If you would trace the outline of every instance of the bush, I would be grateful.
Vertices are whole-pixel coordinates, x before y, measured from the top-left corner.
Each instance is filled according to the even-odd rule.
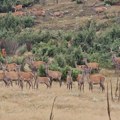
[[[81,71],[75,70],[77,69],[72,69],[72,75],[73,81],[76,81],[77,77],[80,72]]]
[[[38,70],[38,75],[42,77],[46,76],[45,67],[46,66],[41,65]]]

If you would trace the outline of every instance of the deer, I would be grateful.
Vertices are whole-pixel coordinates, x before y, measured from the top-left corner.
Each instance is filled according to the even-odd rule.
[[[45,10],[41,9],[38,9],[34,8],[30,13],[36,16],[45,16]]]
[[[19,79],[23,81],[21,81],[23,85],[23,82],[26,82],[28,85],[29,83],[29,90],[32,85],[32,89],[33,87],[33,80],[35,80],[35,75],[31,72],[24,72],[19,69],[21,69],[21,65],[18,65],[17,68],[18,76],[21,78]]]
[[[30,68],[36,70],[36,72],[41,65],[45,65],[45,62],[43,61],[33,61],[33,56],[30,56],[27,61],[28,65],[29,63]]]
[[[10,82],[11,86],[13,86],[13,81],[19,82],[17,81],[19,81],[19,77],[17,72],[13,71],[8,71],[10,72],[6,71],[6,67],[8,66],[4,65],[2,66],[3,72],[3,77],[4,75],[3,80],[7,86]],[[22,89],[22,86],[21,87]]]
[[[83,88],[83,92],[84,90],[84,75],[82,74],[78,74],[77,78],[78,86],[78,87],[80,90],[81,91],[82,86]]]
[[[51,81],[49,77],[41,77],[37,76],[35,81],[34,86],[35,88],[35,84],[37,89],[38,89],[38,84],[41,83],[39,84],[44,84],[48,87],[47,88],[51,86]]]
[[[75,66],[77,70],[82,71],[84,70],[82,69],[86,66],[84,65],[77,65],[77,61],[75,61]]]
[[[111,52],[112,56],[112,61],[115,66],[115,73],[117,73],[117,70],[120,70],[120,57],[118,57],[117,58],[116,53],[113,52],[111,48],[110,54]],[[120,48],[119,49],[120,51]]]
[[[97,2],[95,2],[92,7],[96,14],[99,16],[99,14],[105,12],[108,8],[104,6],[101,6],[95,7],[96,3]]]
[[[99,71],[99,63],[95,62],[92,62],[88,63],[87,58],[85,58],[82,60],[86,63],[84,64],[89,67],[90,68],[92,69],[90,70],[95,70]]]
[[[3,81],[5,84],[5,86],[8,86],[8,81],[4,79],[4,75],[3,71],[0,71],[0,81]]]
[[[91,72],[91,67],[90,69],[87,65],[85,70],[86,72],[86,70],[89,71],[88,76],[89,90],[93,91],[91,90],[93,90],[93,85],[98,85],[99,83],[100,87],[100,89],[101,87],[103,92],[105,89],[104,83],[105,79],[105,77],[101,74],[100,73],[90,74]]]
[[[17,5],[13,7],[15,10],[15,12],[21,10],[22,10],[22,5]]]
[[[67,89],[71,90],[70,89],[72,90],[72,82],[73,84],[72,74],[71,76],[72,72],[71,70],[69,71],[68,72],[66,80],[67,84]]]
[[[48,78],[49,77],[51,80],[51,85],[52,87],[52,82],[55,78],[55,80],[59,80],[60,88],[62,84],[61,76],[62,78],[62,73],[59,71],[57,71],[49,70],[48,63],[46,63],[45,66],[45,72]]]
[[[18,12],[14,12],[13,15],[16,16],[22,16],[26,15],[26,13],[21,11],[16,11]]]

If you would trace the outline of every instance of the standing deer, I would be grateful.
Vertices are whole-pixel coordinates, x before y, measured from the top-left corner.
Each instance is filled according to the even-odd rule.
[[[45,68],[46,75],[51,79],[51,84],[52,86],[52,82],[55,78],[55,80],[59,80],[60,86],[61,88],[62,83],[61,76],[62,78],[62,73],[58,71],[49,70],[48,63],[46,63]]]
[[[117,73],[117,70],[120,70],[120,57],[118,57],[117,58],[116,53],[113,52],[111,48],[110,51],[111,55],[112,53],[112,61],[115,67],[115,73]],[[120,51],[120,48],[119,49]]]
[[[36,86],[37,90],[38,88],[38,84],[41,83],[39,84],[44,84],[48,87],[47,88],[51,86],[51,81],[49,77],[41,77],[37,76],[35,80],[34,87]]]
[[[45,62],[41,61],[33,61],[33,56],[30,56],[28,61],[27,62],[32,70],[33,68],[35,72],[36,70],[37,72],[38,68],[42,65],[45,65]]]
[[[83,88],[83,92],[84,90],[84,81],[85,83],[84,79],[84,75],[82,74],[78,74],[77,78],[78,86],[78,87],[80,90],[81,91],[82,86]]]
[[[67,85],[67,89],[72,89],[72,86],[73,80],[71,75],[72,73],[71,69],[69,72],[68,70],[67,78],[66,79]]]
[[[90,70],[95,70],[99,71],[99,64],[95,62],[92,62],[88,63],[87,58],[84,58],[83,60],[85,63],[87,67],[88,65],[88,68],[92,69]]]
[[[21,65],[18,65],[17,68],[18,76],[21,78],[19,79],[23,81],[21,81],[23,85],[23,82],[26,82],[28,85],[29,83],[29,90],[32,85],[32,89],[33,87],[33,79],[35,79],[35,75],[31,72],[26,72],[20,71]]]
[[[85,66],[86,65],[77,65],[77,61],[75,61],[75,66],[77,70],[83,71],[83,70]]]
[[[103,92],[105,89],[104,83],[105,79],[105,77],[101,74],[96,73],[98,74],[90,74],[90,73],[89,71],[88,76],[89,90],[93,91],[91,90],[93,90],[93,85],[98,85],[99,84],[102,89]],[[88,66],[86,70],[85,68],[85,71],[91,69],[89,68]],[[92,70],[90,70],[90,71],[91,71]]]
[[[3,78],[5,78],[4,75],[3,71],[0,71],[0,81],[3,81],[5,83],[5,87],[6,86],[10,85],[8,83],[9,81],[5,79]]]
[[[6,71],[6,67],[7,67],[5,64],[3,67],[2,65],[3,73],[4,78],[3,79],[7,86],[9,82],[10,84],[11,82],[11,86],[13,86],[13,81],[18,82],[19,81],[19,77],[17,72],[13,71],[8,71],[10,72]]]

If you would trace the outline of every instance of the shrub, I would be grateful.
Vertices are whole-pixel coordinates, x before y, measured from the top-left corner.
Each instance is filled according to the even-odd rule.
[[[38,70],[38,75],[42,77],[46,76],[45,67],[46,66],[41,65]]]

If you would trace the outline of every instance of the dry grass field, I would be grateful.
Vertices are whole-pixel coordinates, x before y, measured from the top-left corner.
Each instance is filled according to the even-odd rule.
[[[57,96],[53,112],[54,116],[54,120],[104,120],[108,120],[107,110],[106,93],[106,89],[104,93],[101,92],[99,86],[95,86],[93,92],[88,91],[88,86],[87,81],[85,85],[85,89],[84,93],[79,91],[78,89],[77,82],[73,82],[73,89],[71,90],[67,90],[66,85],[66,83],[63,83],[62,87],[60,88],[58,83],[57,82],[53,82],[53,84],[52,88],[48,89],[47,89],[45,85],[39,85],[39,89],[37,90],[25,88],[22,92],[15,84],[13,87],[8,88],[4,87],[4,85],[1,81],[0,86],[0,120],[49,120],[51,109],[52,104],[55,97],[56,96]],[[112,120],[119,120],[120,118],[120,103],[116,101],[117,102],[112,102],[110,99],[111,114]],[[116,77],[106,77],[106,81],[111,79],[113,83],[113,94],[115,90],[115,86],[117,79]],[[106,82],[105,85],[106,87]],[[110,93],[110,88],[109,91]]]

